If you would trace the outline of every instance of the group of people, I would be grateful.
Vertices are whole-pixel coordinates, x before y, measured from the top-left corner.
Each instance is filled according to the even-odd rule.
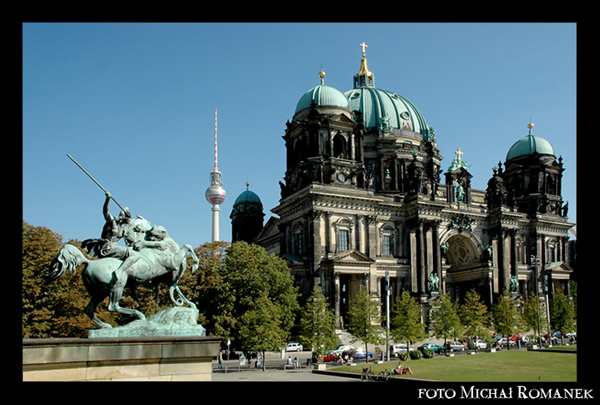
[[[338,364],[340,365],[344,365],[344,363],[349,364],[353,363],[352,362],[352,358],[353,357],[349,356],[348,352],[344,352],[338,356]]]
[[[392,372],[393,374],[397,374],[401,375],[406,374],[413,374],[412,369],[411,371],[410,367],[403,367],[402,363],[400,360],[398,364],[396,367]]]
[[[294,357],[294,359],[291,358],[291,356],[288,356],[287,363],[287,365],[292,366],[295,368],[299,368],[299,362],[297,357]]]

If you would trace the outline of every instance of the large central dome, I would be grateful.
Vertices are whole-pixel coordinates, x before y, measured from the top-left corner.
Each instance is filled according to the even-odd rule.
[[[405,98],[395,93],[375,88],[374,81],[374,74],[368,70],[367,63],[363,48],[360,71],[354,78],[354,89],[344,93],[349,101],[350,110],[361,112],[364,125],[367,129],[374,129],[380,133],[384,132],[391,133],[394,129],[401,130],[407,130],[424,135],[430,132],[423,116],[413,104]]]
[[[344,93],[332,87],[324,85],[325,72],[321,69],[319,76],[321,80],[321,84],[307,91],[299,100],[296,107],[295,114],[313,107],[319,108],[340,109],[350,111],[357,111],[361,113],[364,126],[368,132],[387,133],[398,134],[398,131],[410,131],[423,136],[429,136],[435,140],[433,131],[427,124],[423,116],[413,103],[396,93],[376,88],[374,84],[374,74],[368,70],[366,57],[363,52],[360,70],[354,77],[354,88]]]
[[[367,86],[356,88],[345,93],[345,96],[348,98],[351,111],[360,111],[363,116],[364,125],[367,129],[376,128],[380,131],[391,132],[391,129],[409,130],[418,133],[425,134],[428,128],[424,118],[417,108],[409,101],[405,98],[395,93],[379,89],[372,87]]]

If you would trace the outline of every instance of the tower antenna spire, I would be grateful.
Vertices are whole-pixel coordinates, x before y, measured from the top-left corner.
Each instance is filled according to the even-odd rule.
[[[212,220],[212,241],[215,242],[220,240],[219,233],[219,216],[220,206],[224,201],[226,197],[226,192],[222,186],[221,177],[222,173],[218,169],[218,154],[217,131],[217,110],[215,107],[215,118],[214,141],[214,167],[210,174],[211,184],[206,191],[205,196],[207,200],[212,206],[212,211],[213,215]]]
[[[215,156],[214,167],[216,171],[218,168],[218,151],[217,132],[217,110],[215,107],[215,123],[214,138]]]

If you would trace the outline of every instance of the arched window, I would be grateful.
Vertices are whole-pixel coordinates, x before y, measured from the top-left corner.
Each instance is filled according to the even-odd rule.
[[[334,151],[333,156],[336,158],[347,159],[347,146],[346,139],[340,134],[338,134],[334,137],[333,142],[333,149]]]
[[[297,221],[292,227],[293,237],[293,253],[301,257],[305,252],[304,239],[304,232],[303,234],[304,229],[303,224]]]
[[[381,246],[380,252],[382,256],[389,256],[395,254],[394,250],[395,230],[393,226],[387,224],[380,228]]]

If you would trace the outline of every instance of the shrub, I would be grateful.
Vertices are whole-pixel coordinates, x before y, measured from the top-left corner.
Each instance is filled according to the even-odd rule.
[[[415,360],[419,359],[423,357],[423,353],[419,350],[415,350],[415,351],[410,352],[410,358],[414,360]]]
[[[423,357],[426,358],[433,358],[435,354],[435,352],[433,350],[429,349],[425,349],[423,352]]]
[[[403,352],[398,355],[400,356],[398,356],[401,361],[405,361],[409,359],[409,357],[410,357],[408,353],[404,352]]]

